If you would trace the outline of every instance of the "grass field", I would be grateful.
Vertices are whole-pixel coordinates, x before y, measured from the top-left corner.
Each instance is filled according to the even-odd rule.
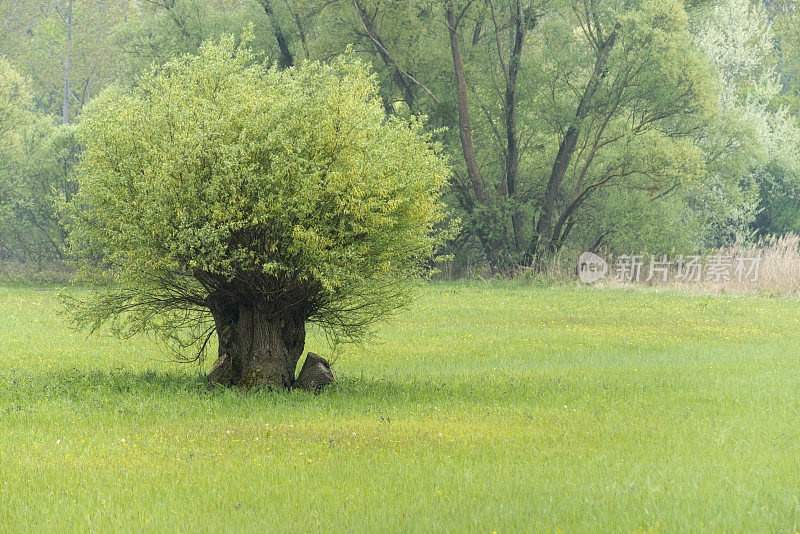
[[[435,284],[425,287],[414,307],[381,329],[375,343],[347,349],[334,364],[340,385],[320,395],[205,391],[196,367],[169,363],[169,353],[149,338],[121,341],[104,334],[92,337],[71,331],[59,317],[55,291],[0,287],[0,531],[343,531],[504,532],[537,531],[798,531],[800,521],[800,300],[746,296],[700,296],[671,291]],[[325,349],[320,341],[311,340],[307,349]]]

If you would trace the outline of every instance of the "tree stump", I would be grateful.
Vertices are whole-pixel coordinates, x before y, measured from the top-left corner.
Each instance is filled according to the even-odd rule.
[[[309,352],[305,360],[302,368],[297,378],[294,383],[293,387],[306,390],[312,392],[318,392],[324,387],[336,381],[330,368],[328,361],[313,352]]]
[[[207,389],[212,389],[217,385],[230,386],[232,383],[231,377],[232,373],[232,358],[226,354],[222,354],[215,362],[211,370],[207,376]]]

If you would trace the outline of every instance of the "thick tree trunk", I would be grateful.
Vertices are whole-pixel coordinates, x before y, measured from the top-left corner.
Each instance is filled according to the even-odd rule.
[[[262,307],[244,304],[237,305],[216,299],[212,295],[207,302],[213,316],[219,342],[218,358],[208,375],[209,388],[217,385],[238,387],[246,390],[266,388],[284,389],[299,388],[315,392],[336,381],[326,360],[309,351],[299,377],[295,381],[295,372],[306,343],[306,317],[297,312],[287,312],[279,316],[270,315]]]
[[[272,25],[274,34],[277,41],[281,56],[281,66],[284,68],[291,68],[294,64],[294,58],[291,52],[286,38],[279,21],[272,8],[271,4],[272,0],[259,0]]]
[[[485,187],[475,153],[473,142],[466,87],[466,77],[458,29],[460,18],[455,15],[454,7],[452,2],[446,8],[445,12],[451,47],[459,117],[459,131],[462,144],[462,150],[473,191],[478,203],[483,205],[486,201]]]
[[[65,17],[65,21],[67,32],[67,41],[64,62],[64,76],[62,110],[62,123],[66,125],[70,120],[70,96],[71,88],[70,84],[71,68],[72,24],[73,26],[73,6],[74,0],[69,0]]]
[[[293,384],[295,371],[290,353],[283,339],[281,320],[267,317],[262,311],[255,308],[240,309],[234,343],[230,348],[231,352],[238,355],[242,362],[242,374],[238,385],[244,389],[258,389],[267,386],[290,388]]]
[[[506,76],[506,88],[504,106],[507,145],[505,152],[505,171],[506,187],[509,197],[514,203],[514,210],[511,217],[514,240],[514,249],[516,253],[523,251],[522,224],[522,217],[516,197],[517,193],[519,162],[519,147],[517,135],[517,112],[516,85],[521,63],[522,50],[526,34],[527,26],[519,0],[512,3],[511,24],[512,48]],[[500,44],[498,38],[498,50],[500,50]]]
[[[306,334],[305,327],[305,320],[300,318],[296,318],[285,319],[282,328],[282,337],[288,351],[291,365],[293,370],[296,369],[297,364],[304,351]]]
[[[293,385],[296,361],[284,342],[281,323],[281,319],[269,316],[256,306],[242,304],[232,314],[230,308],[215,316],[219,341],[219,356],[208,377],[212,384],[232,385],[245,389],[259,389],[265,387],[288,388]]]
[[[270,316],[259,306],[250,305],[228,306],[217,304],[211,307],[219,340],[218,358],[208,375],[209,385],[235,386],[247,390],[265,388],[290,388],[295,386],[295,371],[305,345],[305,319],[289,312],[283,317]]]

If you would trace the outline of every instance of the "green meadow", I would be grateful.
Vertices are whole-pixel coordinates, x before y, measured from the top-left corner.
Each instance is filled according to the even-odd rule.
[[[321,394],[207,391],[197,364],[176,364],[167,348],[148,337],[120,340],[105,332],[92,336],[72,330],[59,314],[58,290],[0,287],[0,532],[280,532],[408,532],[643,531],[648,532],[749,531],[796,532],[800,527],[800,300],[736,295],[698,295],[671,290],[526,287],[515,283],[425,285],[414,305],[380,329],[368,344],[343,348],[333,366],[339,384]],[[306,348],[330,356],[321,337],[313,335]]]

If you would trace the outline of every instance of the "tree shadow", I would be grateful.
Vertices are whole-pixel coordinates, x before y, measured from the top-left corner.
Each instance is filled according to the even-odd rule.
[[[38,374],[30,374],[11,370],[0,373],[0,394],[25,394],[69,397],[84,393],[144,394],[200,392],[205,390],[206,379],[199,374],[194,376],[190,374],[149,370],[140,371],[117,369],[107,371],[94,369],[86,370],[71,368]]]
[[[562,389],[565,384],[513,380],[495,381],[476,383],[475,378],[449,379],[440,381],[412,379],[396,376],[381,377],[357,376],[339,376],[337,382],[317,394],[296,390],[289,390],[245,392],[232,388],[217,387],[209,391],[205,376],[198,373],[173,372],[149,370],[140,371],[121,369],[105,370],[72,368],[37,374],[29,374],[12,370],[0,372],[0,401],[34,401],[38,399],[71,399],[76,401],[87,398],[154,397],[187,396],[199,399],[219,398],[223,400],[249,399],[273,403],[289,401],[294,405],[308,402],[364,405],[427,402],[493,404],[500,402],[541,396],[544,391]]]

